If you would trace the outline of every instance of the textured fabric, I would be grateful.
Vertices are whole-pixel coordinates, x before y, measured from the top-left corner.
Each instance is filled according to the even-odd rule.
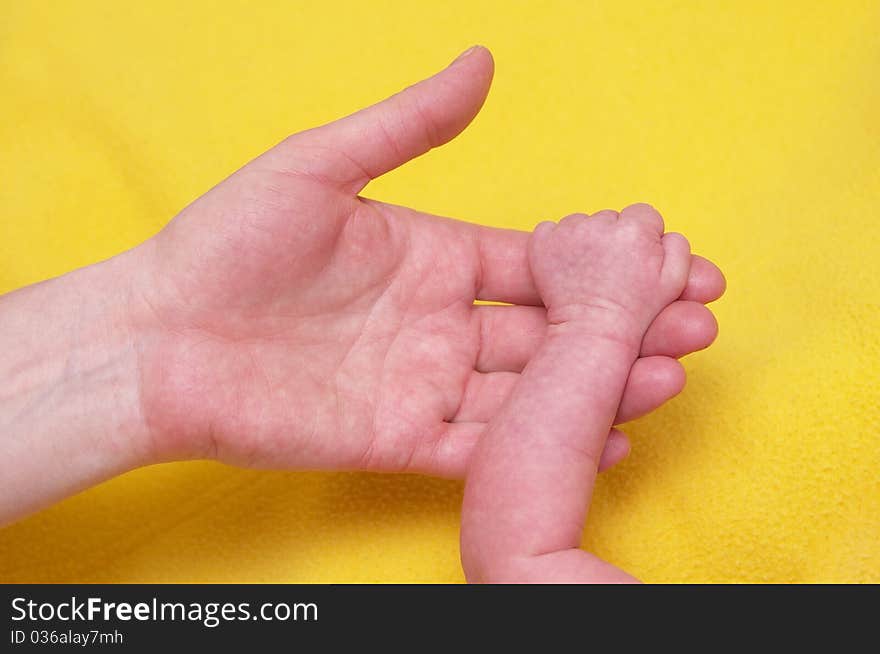
[[[0,292],[110,256],[149,237],[189,201],[286,134],[335,118],[431,73],[473,42],[486,43],[497,58],[496,82],[483,112],[462,138],[371,185],[365,195],[486,224],[530,229],[542,219],[648,200],[664,213],[669,229],[687,233],[696,251],[716,261],[727,274],[729,291],[713,308],[722,327],[715,347],[685,359],[690,381],[683,394],[656,413],[626,427],[635,445],[629,461],[601,478],[584,545],[646,581],[880,582],[880,443],[877,387],[880,383],[880,219],[880,83],[880,6],[875,2],[811,3],[469,2],[86,3],[5,3],[0,32]],[[0,581],[462,581],[457,548],[460,483],[405,476],[244,471],[208,463],[185,463],[135,471],[0,531]]]

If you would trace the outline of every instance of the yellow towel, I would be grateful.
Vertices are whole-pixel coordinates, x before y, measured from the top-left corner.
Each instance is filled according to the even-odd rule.
[[[728,275],[729,291],[714,307],[722,329],[715,347],[685,360],[690,382],[682,395],[653,415],[627,426],[635,447],[628,462],[603,477],[585,534],[585,545],[646,581],[880,582],[880,346],[880,82],[880,5],[873,1],[821,2],[400,2],[6,3],[0,33],[0,291],[6,291],[112,255],[149,237],[187,203],[237,167],[289,133],[335,118],[435,71],[471,43],[488,44],[497,59],[497,80],[483,112],[463,137],[371,185],[366,195],[487,224],[531,229],[538,220],[649,200],[665,214],[669,229],[687,233],[696,251],[716,260]],[[0,531],[0,581],[461,581],[457,545],[461,484],[418,477],[243,471],[208,463],[186,463],[137,470]]]

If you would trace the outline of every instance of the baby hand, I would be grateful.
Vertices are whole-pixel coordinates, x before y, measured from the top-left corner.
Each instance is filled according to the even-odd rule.
[[[638,348],[645,330],[660,311],[680,296],[686,284],[691,260],[689,243],[682,235],[675,233],[664,234],[664,220],[654,208],[646,204],[633,204],[619,213],[608,210],[591,215],[573,214],[564,218],[558,223],[542,222],[535,229],[530,242],[529,261],[535,283],[547,310],[550,324],[560,324],[576,321],[597,335],[620,341]]]

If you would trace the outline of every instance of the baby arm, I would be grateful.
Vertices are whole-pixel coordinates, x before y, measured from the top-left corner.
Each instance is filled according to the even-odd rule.
[[[541,223],[532,237],[529,256],[533,275],[548,311],[549,326],[545,342],[524,371],[508,401],[484,434],[470,463],[462,515],[462,562],[469,581],[496,582],[634,582],[631,576],[578,548],[602,449],[616,414],[631,365],[637,358],[642,336],[655,315],[678,296],[686,283],[689,265],[689,245],[679,234],[663,235],[663,219],[647,205],[634,205],[619,215],[606,211],[591,217],[570,215],[558,224]]]

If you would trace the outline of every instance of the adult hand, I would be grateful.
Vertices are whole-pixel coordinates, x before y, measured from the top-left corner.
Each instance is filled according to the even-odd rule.
[[[152,462],[188,458],[216,458],[233,464],[267,467],[409,471],[452,477],[463,476],[471,450],[543,338],[546,320],[526,262],[527,232],[489,228],[430,215],[358,196],[372,179],[453,138],[475,117],[487,94],[494,69],[490,52],[476,47],[440,73],[376,105],[325,126],[295,134],[244,167],[183,210],[164,230],[138,247],[108,261],[2,298],[0,312],[10,317],[0,335],[21,340],[22,350],[1,355],[0,370],[20,370],[21,358],[62,357],[68,364],[34,364],[31,368],[53,372],[21,380],[0,405],[0,421],[18,434],[3,485],[26,490],[0,504],[0,516],[14,516],[129,468]],[[713,264],[694,256],[687,290],[650,327],[628,381],[617,421],[628,420],[652,410],[681,390],[685,373],[674,357],[705,347],[714,339],[717,323],[703,304],[722,295],[725,280]],[[629,449],[624,437],[614,431],[603,457],[603,468],[621,459]],[[58,458],[57,474],[50,480],[28,462],[42,458]],[[513,306],[474,305],[474,299],[501,301]],[[35,314],[50,302],[54,310]]]

